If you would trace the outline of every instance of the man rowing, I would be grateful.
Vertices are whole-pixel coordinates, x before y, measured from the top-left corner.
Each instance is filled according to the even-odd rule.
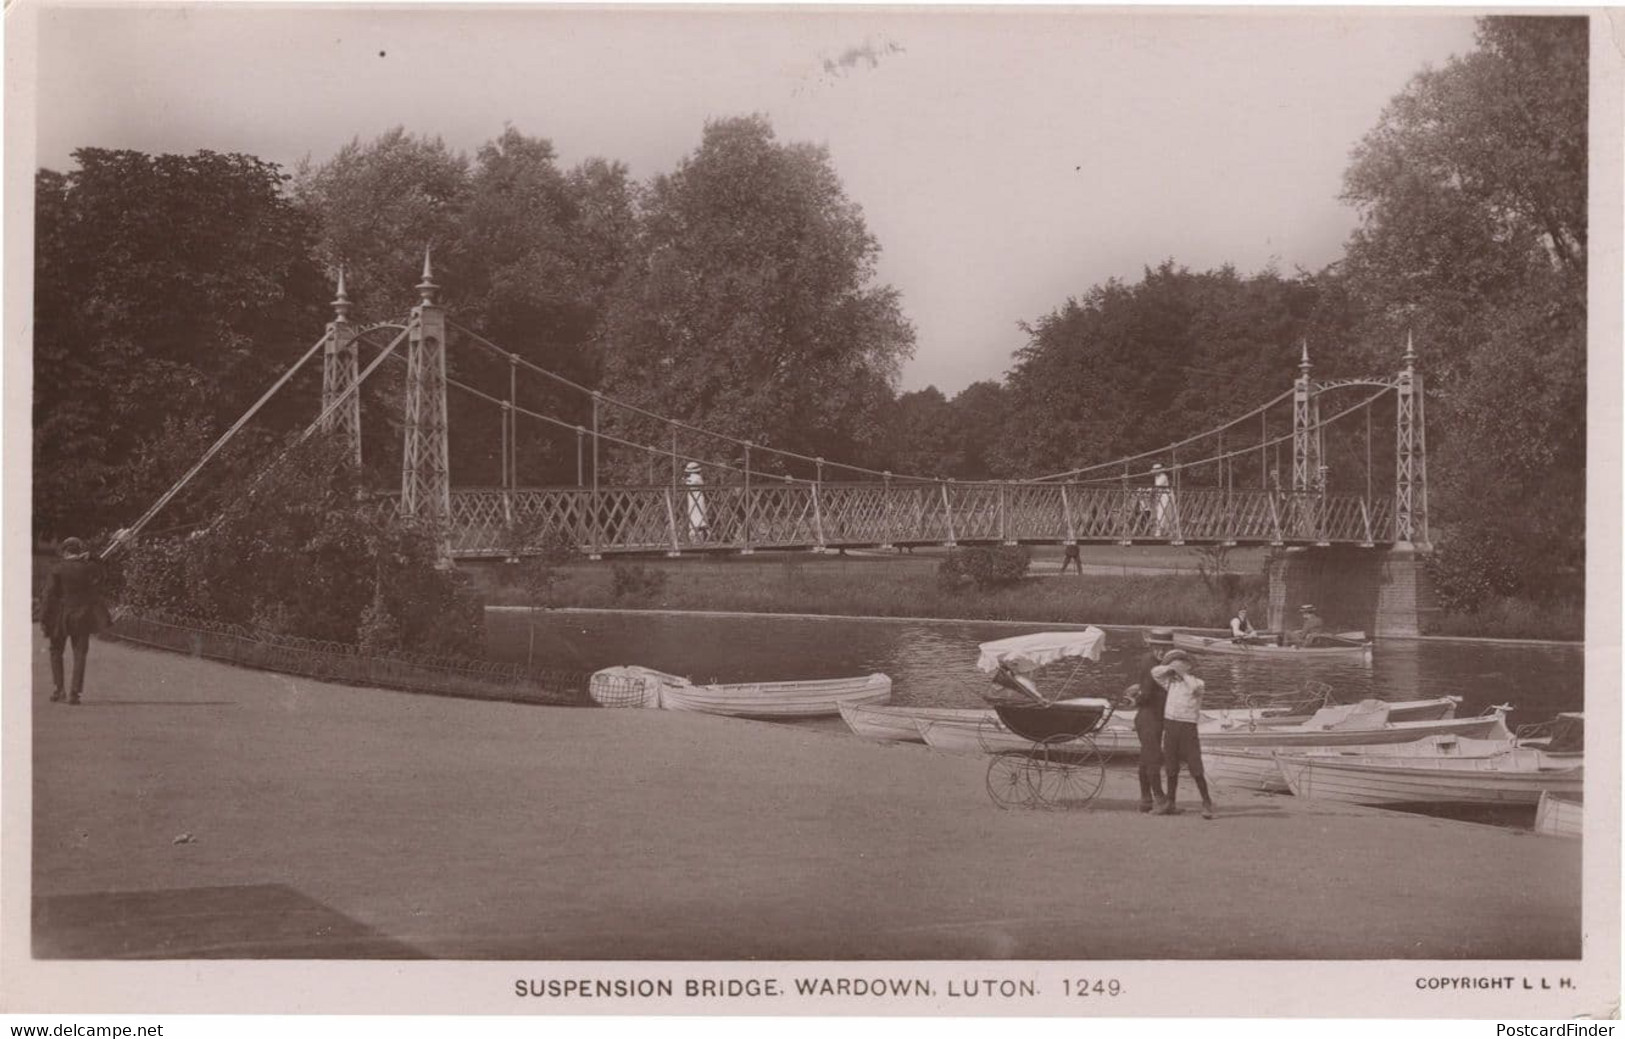
[[[1251,624],[1248,618],[1248,610],[1244,607],[1240,607],[1230,622],[1232,642],[1250,644],[1262,641],[1257,631]]]

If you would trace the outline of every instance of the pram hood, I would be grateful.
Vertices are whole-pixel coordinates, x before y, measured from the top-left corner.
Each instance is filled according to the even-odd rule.
[[[1066,658],[1100,659],[1105,637],[1100,629],[1090,626],[1081,631],[1043,632],[1009,638],[981,644],[977,668],[992,675],[1002,666],[1018,673],[1031,672]]]

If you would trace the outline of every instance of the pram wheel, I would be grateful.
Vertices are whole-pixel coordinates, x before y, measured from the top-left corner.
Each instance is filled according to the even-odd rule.
[[[1105,778],[1105,762],[1093,740],[1086,736],[1076,737],[1056,736],[1035,745],[1032,754],[1033,801],[1039,806],[1054,809],[1084,808],[1097,797],[1103,787]]]
[[[1036,792],[1033,771],[1035,763],[1026,751],[1004,751],[992,755],[985,779],[991,800],[1001,809],[1024,806],[1032,802]]]

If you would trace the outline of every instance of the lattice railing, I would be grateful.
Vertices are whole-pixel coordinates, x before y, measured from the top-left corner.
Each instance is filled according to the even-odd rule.
[[[1046,483],[789,483],[764,480],[760,483],[706,486],[531,489],[465,489],[452,492],[452,553],[462,557],[522,554],[552,540],[564,540],[588,554],[711,551],[877,545],[1024,542],[1087,542],[1323,544],[1376,545],[1394,541],[1393,501],[1387,498],[1250,490],[1148,488]],[[384,498],[380,509],[392,516],[399,502]]]

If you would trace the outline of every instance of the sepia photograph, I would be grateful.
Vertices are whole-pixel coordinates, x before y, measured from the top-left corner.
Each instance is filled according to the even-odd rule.
[[[1612,1019],[1620,1015],[1621,55],[1618,10],[1478,8],[14,2],[6,9],[4,635],[0,1012],[7,1014],[811,1015]]]

